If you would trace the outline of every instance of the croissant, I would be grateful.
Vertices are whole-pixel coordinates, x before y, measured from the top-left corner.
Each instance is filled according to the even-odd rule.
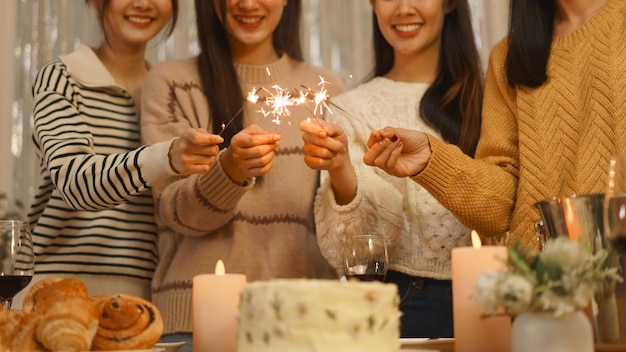
[[[93,337],[98,329],[98,320],[96,308],[88,296],[86,287],[82,281],[70,278],[66,279],[50,278],[36,283],[25,295],[23,306],[23,311],[39,315],[39,323],[36,330],[36,336],[39,341],[46,349],[54,351],[85,351],[91,348]]]
[[[158,341],[163,331],[163,322],[159,310],[150,302],[139,297],[122,294],[96,298],[96,305],[99,316],[99,326],[93,341],[93,350],[125,350],[150,348]]]
[[[23,311],[13,310],[0,310],[0,342],[0,351],[43,351],[44,349],[36,339],[35,332],[38,322],[38,316]]]
[[[64,279],[56,277],[49,277],[34,284],[25,295],[22,306],[22,310],[28,312],[44,312],[54,303],[72,298],[76,298],[89,299],[86,287],[83,282],[77,279],[70,278]]]

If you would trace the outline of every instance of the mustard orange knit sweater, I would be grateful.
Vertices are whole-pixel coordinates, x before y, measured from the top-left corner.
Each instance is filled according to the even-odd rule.
[[[609,159],[614,154],[626,151],[626,1],[612,0],[583,26],[569,35],[555,37],[548,65],[548,82],[536,89],[521,88],[513,89],[507,83],[504,69],[507,47],[506,38],[496,45],[491,53],[486,80],[481,137],[475,161],[465,156],[454,146],[445,144],[434,136],[429,136],[433,154],[425,170],[413,179],[427,189],[464,223],[484,236],[495,236],[510,231],[509,244],[516,238],[521,238],[525,244],[535,244],[534,222],[541,217],[534,205],[537,201],[556,196],[605,192]]]

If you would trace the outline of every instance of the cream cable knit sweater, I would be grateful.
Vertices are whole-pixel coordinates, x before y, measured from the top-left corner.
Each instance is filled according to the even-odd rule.
[[[469,244],[469,229],[464,226],[422,187],[408,178],[399,178],[388,175],[382,170],[365,165],[362,160],[367,147],[366,143],[371,131],[388,125],[424,131],[437,135],[419,116],[420,99],[429,85],[422,83],[404,83],[378,77],[332,100],[349,113],[345,114],[338,110],[326,115],[327,120],[341,125],[349,137],[349,148],[351,160],[357,174],[358,183],[356,198],[349,204],[342,206],[336,204],[327,171],[322,172],[323,183],[316,198],[315,217],[318,230],[318,242],[324,255],[339,272],[343,272],[342,255],[342,244],[347,236],[364,233],[379,232],[387,237],[390,268],[410,275],[441,279],[450,279],[451,248]]]

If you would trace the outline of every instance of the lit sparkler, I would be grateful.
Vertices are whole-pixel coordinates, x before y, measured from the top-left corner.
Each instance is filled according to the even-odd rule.
[[[305,89],[313,96],[313,101],[315,104],[314,114],[315,116],[319,109],[320,114],[325,110],[332,114],[332,111],[329,106],[330,105],[339,110],[347,116],[356,121],[362,124],[372,130],[376,130],[367,123],[357,117],[330,100],[330,97],[327,93],[325,86],[326,81],[320,75],[320,82],[317,84],[321,87],[319,92],[315,92],[308,87],[300,85]]]
[[[275,94],[265,88],[262,89],[270,95],[265,98],[265,103],[269,108],[269,110],[261,109],[260,112],[266,117],[270,115],[274,117],[272,121],[277,124],[275,125],[280,125],[282,117],[290,116],[291,113],[290,108],[291,106],[295,105],[298,100],[294,99],[288,91],[277,85],[271,87],[275,90]]]
[[[359,122],[373,130],[373,128],[347,111],[331,101],[325,86],[327,82],[322,76],[319,76],[319,90],[315,91],[304,85],[300,85],[305,90],[295,90],[293,95],[285,89],[277,85],[272,86],[273,91],[263,88],[258,89],[254,88],[247,94],[246,103],[256,104],[261,100],[266,105],[259,110],[265,117],[271,116],[273,121],[278,127],[283,119],[291,115],[291,106],[303,106],[315,117],[323,115],[325,110],[332,114],[331,106],[336,108],[352,119]],[[222,129],[221,134],[234,120],[243,110],[245,106],[245,101],[244,104],[231,119],[221,125]],[[267,93],[266,97],[260,98],[258,94],[261,90]],[[314,103],[312,108],[307,104],[310,102]]]

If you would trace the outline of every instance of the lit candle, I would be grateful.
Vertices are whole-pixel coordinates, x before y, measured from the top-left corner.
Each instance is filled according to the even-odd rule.
[[[505,261],[507,257],[507,248],[503,246],[487,246],[481,247],[480,238],[476,232],[472,230],[472,239],[473,247],[458,247],[452,249],[452,282],[455,352],[504,352],[511,351],[511,320],[509,316],[485,316],[484,309],[478,305],[471,296],[475,286],[477,278],[485,271],[491,269],[505,269]]]
[[[246,276],[242,274],[225,274],[224,263],[220,259],[215,266],[215,274],[202,274],[193,277],[193,350],[205,352],[237,352],[237,333],[240,297],[242,289],[246,283]]]

